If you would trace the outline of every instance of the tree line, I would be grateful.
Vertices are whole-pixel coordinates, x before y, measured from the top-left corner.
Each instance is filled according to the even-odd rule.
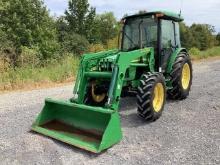
[[[51,16],[47,8],[42,0],[0,0],[0,61],[2,60],[6,63],[15,68],[30,63],[39,66],[44,65],[46,61],[51,61],[51,59],[60,59],[67,55],[71,54],[80,55],[89,51],[96,51],[113,48],[117,47],[117,37],[121,29],[121,25],[112,12],[107,12],[103,14],[96,14],[96,8],[90,6],[88,0],[69,0],[68,7],[62,16],[56,17]],[[201,50],[205,50],[216,45],[220,45],[220,32],[217,36],[213,35],[214,31],[214,26],[203,24],[195,24],[188,26],[182,22],[180,26],[181,34],[182,46],[189,49],[195,47]]]
[[[195,47],[193,48],[197,48],[200,50],[206,50],[209,48],[220,45],[220,39],[219,41],[220,32],[218,35],[214,35],[215,31],[215,30],[214,26],[206,24],[195,24],[195,23],[190,26],[188,26],[184,23],[181,23],[180,25],[180,29],[182,46],[187,48],[189,49]]]

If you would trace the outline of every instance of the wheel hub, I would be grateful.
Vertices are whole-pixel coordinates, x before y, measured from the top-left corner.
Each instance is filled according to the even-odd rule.
[[[186,90],[189,86],[191,74],[190,72],[190,68],[188,63],[186,63],[183,65],[182,74],[182,79],[181,80],[183,89]]]
[[[156,112],[159,112],[162,108],[164,100],[164,88],[162,84],[163,83],[157,83],[154,88],[154,96],[153,103],[153,107]]]
[[[97,94],[96,90],[95,92],[96,88],[96,84],[94,82],[92,85],[92,90],[91,91],[93,100],[98,103],[102,102],[105,98],[106,97],[106,93]]]

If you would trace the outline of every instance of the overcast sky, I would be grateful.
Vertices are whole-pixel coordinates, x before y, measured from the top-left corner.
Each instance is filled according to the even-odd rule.
[[[193,22],[198,23],[206,23],[215,26],[216,31],[220,32],[220,0],[183,0],[88,0],[91,6],[95,7],[98,13],[110,12],[111,10],[119,20],[125,13],[129,14],[133,14],[141,10],[153,11],[154,10],[168,10],[176,12],[179,12],[182,7],[182,14],[185,19],[185,22],[190,26]],[[65,9],[67,8],[68,0],[44,0],[49,9],[52,15],[56,14],[58,16],[63,14]]]

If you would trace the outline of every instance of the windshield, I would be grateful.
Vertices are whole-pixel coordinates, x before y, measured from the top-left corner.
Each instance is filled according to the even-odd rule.
[[[150,17],[151,18],[136,18],[128,19],[125,24],[123,36],[122,49],[124,51],[129,51],[137,49],[140,49],[142,44],[142,48],[147,47],[156,47],[157,41],[157,21],[154,19]]]

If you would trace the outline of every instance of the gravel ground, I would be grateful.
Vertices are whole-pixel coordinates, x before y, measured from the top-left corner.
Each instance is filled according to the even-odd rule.
[[[136,115],[135,98],[130,98],[122,99],[121,104],[120,113],[124,138],[121,142],[99,155],[90,153],[65,144],[61,142],[30,132],[30,127],[36,116],[42,109],[45,97],[64,98],[71,98],[72,86],[67,86],[49,89],[36,90],[27,92],[17,92],[0,95],[0,164],[88,164],[92,165],[103,164],[175,164],[220,164],[220,60],[215,61],[204,61],[194,64],[194,77],[192,89],[189,98],[183,101],[175,101],[167,100],[164,113],[160,119],[153,123],[148,124],[140,120]]]

